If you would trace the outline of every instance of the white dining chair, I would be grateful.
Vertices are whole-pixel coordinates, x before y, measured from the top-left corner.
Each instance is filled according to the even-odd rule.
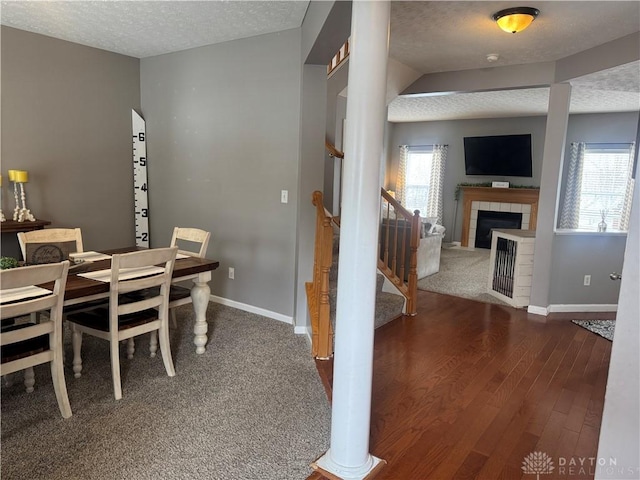
[[[12,322],[0,330],[1,359],[0,375],[4,376],[22,370],[28,370],[27,381],[32,380],[33,367],[45,363],[50,363],[54,389],[60,411],[64,418],[70,418],[72,414],[68,398],[63,368],[62,329],[62,312],[65,289],[69,267],[69,261],[24,267],[0,271],[0,284],[2,288],[1,300],[6,301],[10,295],[17,295],[16,299],[0,304],[0,316],[3,321],[28,316],[33,313],[46,311],[49,315],[41,315],[38,322]],[[37,285],[53,282],[53,290],[49,291]],[[31,296],[21,297],[15,289],[22,289],[22,296],[26,293]]]
[[[122,254],[113,254],[111,261],[111,268],[109,302],[108,308],[101,307],[68,315],[67,320],[73,327],[73,369],[75,378],[80,378],[82,369],[81,348],[83,334],[88,334],[109,341],[114,395],[116,400],[122,398],[120,371],[119,346],[120,342],[147,333],[159,332],[160,347],[164,365],[168,376],[173,377],[175,373],[169,344],[168,325],[168,304],[170,284],[178,247],[170,247],[144,250]],[[147,294],[138,298],[125,295],[144,290]],[[132,269],[146,269],[137,272],[145,276],[130,278]],[[157,342],[151,342],[151,356],[155,356],[157,349]],[[134,349],[134,344],[130,340],[127,349]],[[149,296],[150,291],[158,292]]]
[[[201,229],[193,228],[175,227],[173,233],[170,246],[179,246],[178,254],[201,258],[205,258],[211,236],[210,232]],[[172,285],[171,288],[169,302],[169,309],[173,326],[177,326],[177,321],[175,311],[175,307],[192,303],[190,289],[179,285]]]
[[[19,243],[23,259],[28,264],[52,263],[67,260],[69,253],[79,252],[83,252],[83,245],[81,228],[51,228],[17,233]]]

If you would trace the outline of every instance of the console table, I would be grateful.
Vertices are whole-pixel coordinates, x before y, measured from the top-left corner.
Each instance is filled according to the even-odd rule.
[[[1,233],[14,233],[30,231],[43,229],[46,226],[51,224],[51,222],[46,220],[42,220],[30,221],[19,222],[12,220],[8,220],[0,223],[0,229]]]
[[[490,261],[490,272],[488,282],[488,293],[497,298],[515,307],[523,307],[529,304],[532,281],[533,259],[535,239],[535,230],[505,229],[493,229],[492,234],[492,243]]]

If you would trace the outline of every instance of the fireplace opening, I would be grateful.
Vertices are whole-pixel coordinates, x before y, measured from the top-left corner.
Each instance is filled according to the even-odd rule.
[[[476,230],[475,248],[491,249],[491,237],[493,229],[521,229],[522,223],[522,214],[518,213],[491,211],[479,210],[478,214]]]

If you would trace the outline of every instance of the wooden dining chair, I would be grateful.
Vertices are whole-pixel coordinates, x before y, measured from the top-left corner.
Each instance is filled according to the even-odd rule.
[[[0,271],[0,283],[4,300],[17,289],[36,290],[27,297],[22,297],[0,304],[0,316],[2,320],[28,316],[32,313],[48,311],[48,316],[42,315],[39,322],[13,323],[0,330],[1,360],[0,375],[8,375],[16,371],[30,369],[39,364],[50,362],[54,389],[60,411],[64,418],[69,418],[72,414],[68,398],[63,368],[62,327],[62,312],[65,289],[69,267],[69,261],[64,262],[24,267]],[[37,290],[36,285],[46,284],[53,281],[53,291]]]
[[[127,340],[139,335],[159,331],[161,355],[168,376],[173,377],[175,373],[169,344],[168,325],[168,305],[170,284],[178,247],[167,247],[112,255],[109,301],[108,308],[100,307],[84,312],[69,314],[66,319],[73,327],[73,371],[76,378],[81,377],[82,365],[81,354],[82,334],[86,333],[109,341],[114,393],[115,399],[122,399],[120,371],[119,345],[122,340]],[[143,296],[138,297],[128,295],[140,291],[148,292]],[[157,344],[151,343],[151,356],[155,356]],[[134,349],[133,342],[128,342],[129,348]],[[149,290],[157,293],[149,296]]]
[[[210,239],[211,233],[207,231],[195,228],[191,228],[175,227],[173,233],[171,241],[171,246],[179,246],[178,254],[201,258],[205,257]],[[170,293],[169,307],[172,323],[176,327],[177,321],[175,312],[175,308],[179,306],[191,303],[190,289],[179,285],[172,285]]]
[[[51,228],[17,233],[19,243],[24,261],[29,264],[53,263],[67,260],[70,253],[79,252],[83,252],[83,246],[81,228]]]

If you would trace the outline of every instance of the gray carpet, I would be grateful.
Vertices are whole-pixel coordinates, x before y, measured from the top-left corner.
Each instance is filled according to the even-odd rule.
[[[610,341],[613,341],[614,334],[615,328],[615,320],[572,320],[572,322]]]
[[[57,407],[48,366],[36,367],[36,391],[25,394],[20,371],[16,374],[14,386],[2,387],[1,479],[83,479],[203,479],[246,480],[262,478],[289,480],[306,478],[312,471],[308,465],[327,450],[329,443],[330,407],[305,338],[293,335],[291,325],[211,303],[207,314],[210,340],[204,355],[196,355],[192,340],[191,305],[178,309],[179,328],[171,331],[176,377],[167,377],[160,355],[152,360],[148,355],[148,336],[138,337],[134,359],[122,358],[123,400],[117,401],[113,398],[108,347],[108,342],[86,336],[83,345],[84,372],[81,378],[75,380],[69,368],[65,371],[73,417],[63,420]],[[66,365],[71,365],[70,337],[66,334]]]
[[[487,286],[489,271],[490,250],[485,249],[442,248],[439,272],[419,280],[418,289],[456,296],[499,305],[509,305],[489,294]]]

